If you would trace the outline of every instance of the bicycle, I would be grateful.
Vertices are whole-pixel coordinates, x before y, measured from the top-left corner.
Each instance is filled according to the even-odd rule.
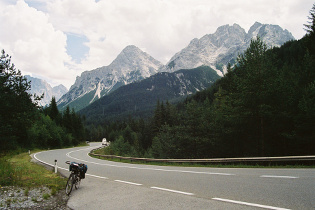
[[[81,179],[84,179],[85,177],[85,173],[87,169],[87,167],[85,164],[72,162],[68,161],[65,162],[65,163],[70,165],[69,168],[69,169],[71,172],[67,181],[66,188],[66,194],[69,196],[73,188],[73,184],[75,187],[75,189],[78,189],[80,187]],[[85,171],[84,169],[85,166]]]

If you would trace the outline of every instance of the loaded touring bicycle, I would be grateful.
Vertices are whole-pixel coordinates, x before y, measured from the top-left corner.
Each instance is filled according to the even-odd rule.
[[[88,168],[86,164],[67,161],[66,160],[66,164],[69,164],[69,171],[71,172],[68,179],[66,186],[66,194],[69,196],[73,188],[74,185],[77,190],[79,188],[81,180],[85,178],[85,174]]]

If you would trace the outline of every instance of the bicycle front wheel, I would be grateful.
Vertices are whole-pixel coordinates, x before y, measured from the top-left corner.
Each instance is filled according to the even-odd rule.
[[[75,188],[78,189],[80,186],[81,179],[80,176],[76,176]]]
[[[69,195],[70,195],[70,194],[72,190],[74,181],[75,181],[74,178],[74,174],[71,173],[68,179],[66,186],[66,194]]]

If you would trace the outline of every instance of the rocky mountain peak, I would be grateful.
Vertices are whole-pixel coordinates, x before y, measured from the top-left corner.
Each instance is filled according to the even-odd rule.
[[[239,25],[235,23],[231,26],[228,24],[218,27],[216,31],[213,35],[218,36],[218,35],[228,33],[226,34],[242,33],[246,33],[244,29],[239,26]]]
[[[31,88],[29,91],[30,94],[35,94],[38,96],[42,96],[40,95],[44,94],[44,98],[39,102],[39,105],[44,106],[48,105],[53,97],[55,97],[57,101],[58,100],[66,93],[67,93],[68,89],[65,86],[61,85],[60,85],[53,87],[44,80],[29,76],[30,75],[25,75],[26,79],[31,82]]]
[[[122,51],[110,65],[111,67],[115,67],[115,69],[120,70],[123,74],[126,73],[134,71],[140,71],[144,78],[148,77],[156,73],[157,73],[157,69],[159,69],[162,65],[163,64],[156,60],[148,54],[144,52],[140,49],[137,47],[133,45],[128,45],[130,46],[125,47]]]
[[[256,21],[250,28],[248,32],[248,34],[252,34],[259,28],[264,24],[262,24]]]
[[[90,71],[86,71],[81,74],[81,76],[76,78],[75,84],[71,87],[69,92],[58,101],[59,107],[62,108],[77,100],[82,99],[82,101],[72,106],[77,110],[81,109],[94,101],[116,89],[121,86],[146,78],[156,73],[163,64],[156,60],[148,54],[144,52],[134,45],[130,45],[125,47],[112,63],[110,65],[101,67]]]
[[[295,39],[291,33],[287,30],[286,29],[282,29],[279,25],[263,24],[259,23],[260,22],[255,22],[255,24],[250,28],[246,37],[247,42],[251,40],[252,38],[256,38],[257,36],[261,37],[266,44],[270,47],[277,47],[281,46],[284,42]]]
[[[137,47],[134,45],[129,45],[125,47],[122,51],[122,53],[130,54],[131,53],[140,53],[140,54],[144,52],[142,51]]]
[[[105,66],[89,71],[83,72],[80,77],[77,77],[75,84],[71,87],[70,91],[66,94],[58,101],[59,107],[64,107],[68,105],[78,110],[84,107],[103,96],[124,85],[147,78],[159,72],[173,72],[182,69],[194,69],[201,66],[208,66],[215,70],[219,76],[223,76],[226,71],[226,65],[229,63],[234,64],[238,54],[243,53],[248,47],[252,38],[259,36],[266,42],[268,46],[278,46],[294,38],[287,30],[283,30],[280,26],[274,25],[262,24],[256,21],[247,33],[239,24],[228,25],[224,25],[220,27],[212,34],[205,35],[199,39],[195,38],[189,44],[189,45],[173,56],[168,63],[164,66],[158,61],[134,45],[130,45],[124,48],[116,58],[109,66]]]
[[[237,24],[220,26],[215,33],[206,35],[199,39],[196,38],[191,41],[188,46],[173,56],[167,64],[160,69],[160,71],[171,72],[181,69],[192,69],[204,65],[209,66],[217,71],[218,75],[222,76],[225,72],[227,63],[234,63],[238,54],[243,53],[248,47],[252,38],[261,37],[268,47],[279,46],[288,41],[294,39],[291,33],[277,25],[262,24],[256,21],[247,33],[242,27]]]
[[[237,24],[233,24],[232,26],[228,25],[223,26],[219,27],[215,33],[212,36],[217,39],[216,45],[219,47],[223,45],[227,47],[231,46],[231,44],[239,43],[243,42],[246,35],[246,33],[244,29],[242,28]]]

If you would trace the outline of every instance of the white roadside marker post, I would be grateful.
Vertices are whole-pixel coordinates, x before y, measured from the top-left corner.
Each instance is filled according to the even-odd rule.
[[[57,160],[55,160],[55,173],[57,173]]]

